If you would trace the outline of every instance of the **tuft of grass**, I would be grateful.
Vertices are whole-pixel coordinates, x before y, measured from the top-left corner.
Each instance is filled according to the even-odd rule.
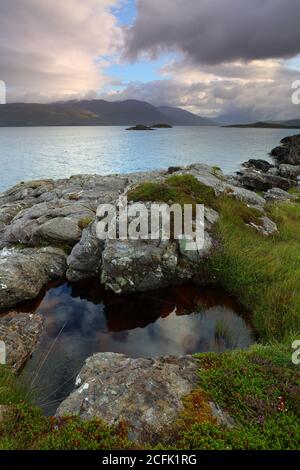
[[[78,227],[82,230],[84,230],[86,228],[93,222],[94,218],[92,217],[87,216],[87,217],[82,218],[78,223]]]
[[[163,182],[159,183],[145,182],[135,188],[128,193],[128,200],[135,202],[144,202],[151,201],[169,203],[169,202],[182,204],[204,204],[211,207],[215,207],[216,200],[214,192],[212,188],[206,186],[200,182],[192,175],[172,175]]]

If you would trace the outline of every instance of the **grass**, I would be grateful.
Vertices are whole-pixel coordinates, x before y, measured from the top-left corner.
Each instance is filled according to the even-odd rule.
[[[283,203],[271,206],[267,209],[270,216],[277,224],[279,231],[278,235],[267,238],[261,236],[244,224],[245,218],[244,214],[241,210],[241,203],[229,198],[224,198],[219,201],[219,210],[220,218],[216,228],[215,234],[221,242],[219,250],[215,252],[209,263],[209,268],[218,283],[237,298],[252,314],[252,321],[261,338],[267,341],[271,339],[281,339],[300,332],[300,252],[299,248],[300,236],[300,208],[299,204]]]
[[[210,419],[198,419],[186,430],[182,432],[177,443],[178,448],[191,449],[276,449],[286,450],[299,448],[300,436],[300,371],[291,361],[291,350],[289,345],[277,344],[272,346],[265,346],[257,345],[246,351],[239,351],[227,352],[219,355],[212,353],[198,356],[200,362],[199,381],[203,390],[234,418],[235,424],[234,428],[225,428]]]
[[[82,230],[83,230],[89,226],[94,219],[93,217],[87,217],[89,216],[82,218],[78,223],[78,227]]]
[[[175,202],[181,204],[205,204],[211,207],[215,207],[216,200],[213,189],[206,186],[200,182],[192,175],[174,175],[169,177],[162,183],[145,182],[130,191],[127,196],[129,201],[138,202],[145,202],[149,201],[166,203]]]
[[[300,205],[296,202],[286,202],[268,206],[266,210],[271,219],[277,223],[279,232],[276,236],[266,238],[255,231],[249,224],[261,225],[261,211],[234,199],[230,193],[216,198],[212,189],[205,186],[191,175],[175,175],[168,178],[162,183],[143,183],[129,193],[128,199],[134,201],[176,202],[182,204],[191,204],[202,203],[217,210],[220,216],[215,228],[215,237],[220,241],[219,248],[209,260],[206,268],[216,283],[223,287],[237,298],[252,314],[252,321],[261,338],[266,341],[273,339],[279,340],[294,334],[299,334],[300,329]]]

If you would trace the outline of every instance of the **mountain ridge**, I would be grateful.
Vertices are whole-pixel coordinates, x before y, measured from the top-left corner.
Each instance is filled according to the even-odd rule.
[[[158,122],[174,125],[196,125],[200,126],[217,125],[214,121],[202,117],[179,108],[165,107],[156,107],[148,102],[137,100],[109,101],[101,99],[95,100],[73,100],[65,102],[58,102],[46,104],[28,103],[9,103],[5,105],[0,105],[0,127],[13,127],[54,126],[94,126],[135,125],[138,123],[142,123],[146,125],[152,125]],[[164,109],[165,113],[161,111]]]

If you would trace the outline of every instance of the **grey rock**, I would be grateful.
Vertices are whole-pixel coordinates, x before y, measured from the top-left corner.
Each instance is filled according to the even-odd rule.
[[[290,189],[295,183],[291,179],[280,177],[282,176],[277,176],[267,173],[261,173],[256,171],[250,170],[244,170],[239,176],[239,180],[243,187],[249,190],[254,191],[266,191],[271,188],[276,187],[286,190]]]
[[[276,159],[277,165],[284,164],[296,165],[300,165],[300,135],[295,135],[293,136],[289,136],[281,140],[282,146],[276,148],[271,151],[271,155]]]
[[[300,165],[292,165],[286,164],[282,164],[280,165],[279,166],[279,174],[281,177],[294,179],[296,180],[299,175],[300,177]]]
[[[279,188],[273,188],[264,193],[264,198],[265,198],[267,202],[275,202],[288,200],[292,200],[296,198],[295,196]]]
[[[18,373],[23,367],[32,354],[41,335],[43,327],[43,316],[38,314],[24,313],[10,312],[9,314],[0,316],[0,340],[5,341],[6,351],[6,364],[12,368],[14,372]]]
[[[98,239],[96,235],[96,222],[93,222],[89,227],[83,230],[82,236],[80,241],[73,249],[67,260],[68,267],[67,274],[67,279],[72,282],[90,278],[99,275],[102,267],[102,253],[104,246],[104,242]]]
[[[190,393],[197,384],[197,373],[198,367],[197,360],[190,356],[182,357],[167,357],[151,359],[132,359],[120,354],[110,353],[99,353],[87,359],[86,363],[76,379],[77,388],[59,407],[57,411],[58,416],[78,414],[84,421],[96,417],[104,420],[110,424],[116,424],[121,421],[127,422],[130,427],[129,437],[135,440],[147,442],[157,439],[161,433],[165,431],[183,408],[182,398]]]
[[[155,444],[163,436],[167,435],[177,417],[184,408],[182,399],[199,385],[198,373],[199,365],[197,359],[191,356],[173,357],[161,357],[150,359],[141,358],[135,359],[129,358],[121,354],[111,353],[98,353],[87,359],[85,364],[76,379],[76,388],[66,400],[62,402],[57,411],[56,416],[79,415],[84,421],[97,417],[115,426],[118,422],[126,422],[129,427],[129,438],[135,441]],[[214,402],[208,401],[212,416],[220,426],[231,427],[235,424],[233,419]]]
[[[257,232],[264,236],[269,236],[273,235],[278,232],[278,230],[277,226],[272,220],[265,216],[260,218],[259,219],[260,224],[250,223],[249,225],[254,228]]]
[[[49,247],[48,248],[32,249],[4,249],[0,251],[0,311],[13,306],[20,302],[37,297],[43,286],[52,280],[63,278],[66,271],[66,254],[61,250]]]
[[[259,159],[251,159],[244,163],[243,164],[244,167],[260,171],[264,172],[268,172],[274,165],[265,160]]]

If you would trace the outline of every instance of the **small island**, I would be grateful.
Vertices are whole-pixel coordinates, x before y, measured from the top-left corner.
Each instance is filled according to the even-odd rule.
[[[138,125],[128,128],[125,130],[134,131],[151,131],[155,129],[151,129],[153,128],[142,124],[138,124]]]
[[[173,126],[169,124],[163,123],[157,123],[159,124],[155,124],[151,126],[151,128],[162,129],[169,129],[173,128]]]
[[[138,124],[132,127],[125,129],[128,130],[145,131],[149,131],[157,129],[169,129],[173,127],[172,125],[164,123],[159,123],[157,124],[156,124],[149,126],[142,124]]]

